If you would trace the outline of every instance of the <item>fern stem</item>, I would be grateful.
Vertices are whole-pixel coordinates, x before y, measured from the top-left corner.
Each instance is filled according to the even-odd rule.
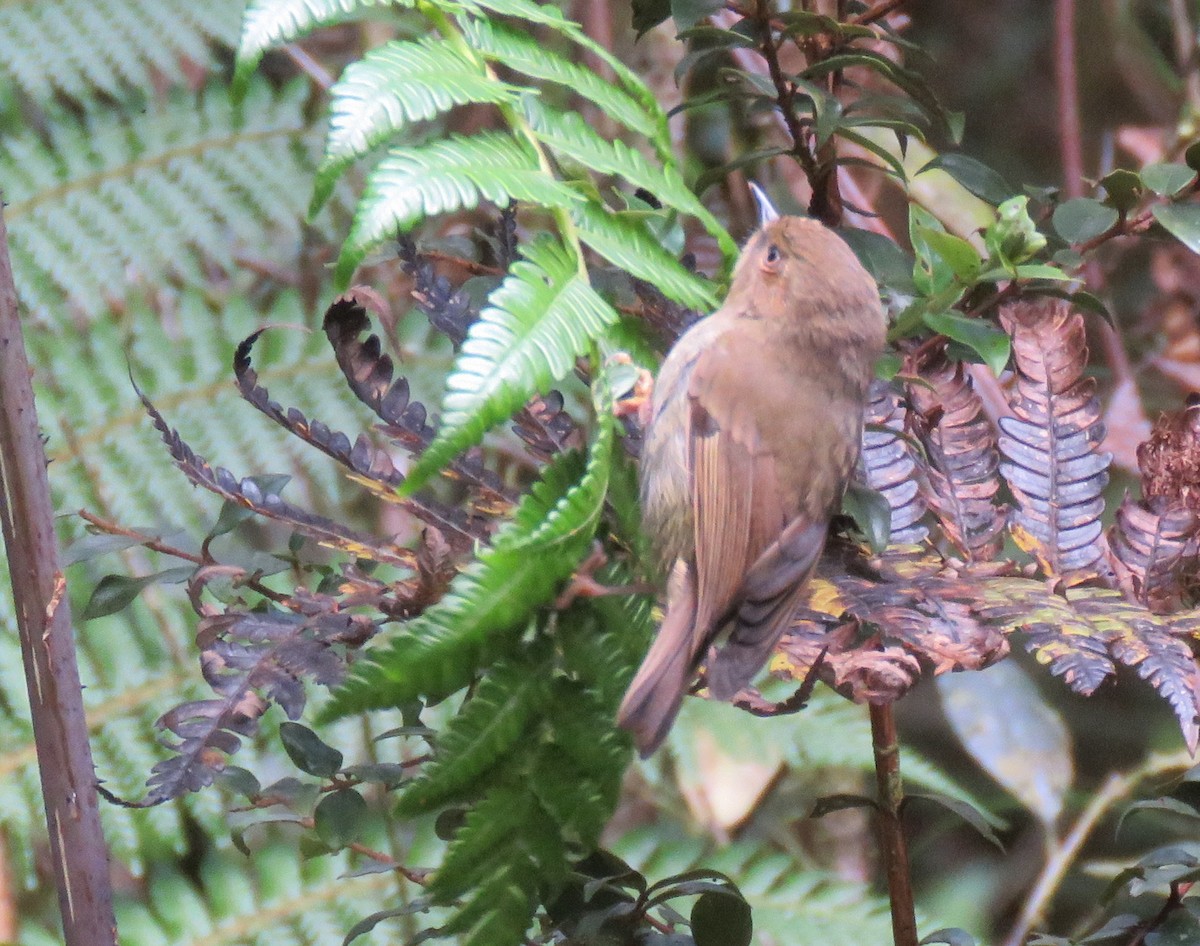
[[[895,946],[917,946],[918,940],[913,895],[906,843],[901,820],[901,809],[904,797],[900,768],[898,737],[892,703],[878,705],[870,704],[870,719],[879,798],[878,819],[881,851],[887,878],[894,942]]]
[[[432,23],[451,46],[468,61],[476,65],[491,81],[500,81],[494,70],[465,39],[461,30],[453,20],[434,3],[426,1],[418,3],[418,9]],[[516,108],[506,103],[497,103],[497,107],[508,126],[530,145],[537,157],[539,168],[547,177],[554,178],[554,173],[548,156],[532,127]],[[568,211],[562,207],[549,209],[561,237],[574,255],[578,274],[581,280],[590,285],[590,281],[578,232]]]

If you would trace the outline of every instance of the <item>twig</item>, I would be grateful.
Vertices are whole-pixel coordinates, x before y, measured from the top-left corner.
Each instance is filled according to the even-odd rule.
[[[875,7],[849,19],[848,23],[854,25],[867,25],[874,23],[905,5],[908,0],[885,0]]]
[[[894,946],[917,946],[918,941],[913,894],[906,844],[900,815],[903,791],[900,767],[898,738],[892,704],[869,705],[875,764],[879,797],[878,820],[881,852],[886,873],[891,910]]]
[[[1076,59],[1075,34],[1075,0],[1056,0],[1055,13],[1055,77],[1057,89],[1058,121],[1060,132],[1060,153],[1063,169],[1064,189],[1068,197],[1078,197],[1083,195],[1083,167]]]
[[[99,817],[96,776],[89,743],[66,584],[59,563],[44,447],[40,434],[9,255],[6,229],[0,208],[0,520],[8,561],[30,705],[51,853],[66,946],[104,946],[117,942],[107,850]]]

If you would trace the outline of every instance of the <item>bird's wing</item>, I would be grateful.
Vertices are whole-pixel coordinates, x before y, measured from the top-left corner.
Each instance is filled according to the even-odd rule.
[[[693,484],[697,596],[694,653],[697,657],[725,623],[733,621],[729,641],[708,665],[709,692],[726,700],[743,687],[765,662],[802,598],[804,582],[820,556],[838,485],[812,471],[792,469],[796,455],[780,463],[781,444],[811,441],[817,451],[823,439],[814,433],[824,421],[819,417],[803,416],[804,407],[795,400],[803,379],[778,377],[761,348],[762,340],[754,331],[736,331],[724,333],[697,362],[689,388],[689,461]],[[804,468],[815,460],[807,451],[802,453]],[[822,401],[808,399],[808,412]]]

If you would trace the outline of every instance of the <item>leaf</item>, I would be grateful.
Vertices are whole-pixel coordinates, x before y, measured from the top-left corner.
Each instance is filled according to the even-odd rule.
[[[1099,449],[1105,435],[1093,379],[1083,378],[1088,354],[1083,316],[1059,300],[1047,299],[1009,306],[1001,315],[1012,334],[1017,381],[1009,400],[1014,416],[1001,418],[999,446],[1004,458],[1000,469],[1017,501],[1009,530],[1019,546],[1035,555],[1045,574],[1076,583],[1106,573],[1101,517],[1111,455]]]
[[[1196,172],[1186,165],[1174,163],[1160,163],[1150,165],[1142,170],[1140,177],[1145,186],[1161,197],[1175,197],[1196,180]]]
[[[943,533],[967,562],[992,562],[1002,546],[1004,518],[995,500],[1000,488],[996,434],[971,379],[961,363],[949,361],[943,350],[934,350],[912,367],[926,385],[910,384],[909,395],[914,411],[910,422],[926,452],[929,503],[939,518]]]
[[[976,352],[993,373],[998,376],[1005,370],[1011,353],[1011,344],[1008,335],[981,319],[970,318],[951,312],[928,312],[923,315],[923,320],[928,327],[938,333],[963,344]]]
[[[1139,175],[1127,169],[1117,169],[1106,175],[1100,182],[1106,193],[1105,202],[1121,212],[1127,212],[1133,209],[1141,198],[1143,192],[1142,181]]]
[[[713,286],[701,277],[689,271],[663,248],[661,241],[649,233],[645,227],[629,214],[617,214],[588,201],[574,207],[573,215],[579,230],[579,238],[593,250],[614,265],[636,277],[652,284],[668,298],[694,309],[710,311],[716,308],[717,300]]]
[[[515,105],[522,89],[497,80],[445,39],[426,37],[416,41],[391,41],[367,53],[365,57],[349,65],[331,90],[330,121],[323,160],[317,172],[310,214],[314,215],[329,197],[338,178],[349,164],[378,145],[393,138],[411,124],[433,118],[459,104],[482,103]]]
[[[1110,548],[1128,574],[1133,598],[1157,613],[1168,613],[1178,609],[1181,592],[1180,570],[1187,559],[1197,528],[1196,515],[1185,506],[1162,499],[1137,502],[1127,495],[1116,515],[1115,521],[1108,534]]]
[[[889,543],[892,511],[887,498],[882,493],[853,481],[848,487],[842,501],[842,513],[853,518],[858,527],[866,537],[872,550],[877,553],[886,549]]]
[[[918,228],[921,240],[948,265],[956,278],[965,283],[971,283],[979,273],[981,268],[981,260],[979,254],[969,242],[961,238],[945,232],[924,227]]]
[[[316,834],[325,845],[332,850],[339,850],[358,840],[363,834],[368,813],[367,803],[357,789],[345,788],[326,794],[317,805],[313,813]]]
[[[81,620],[89,620],[114,614],[125,609],[145,588],[158,583],[176,583],[185,581],[195,573],[195,566],[180,566],[137,578],[132,578],[115,574],[105,575],[94,589],[81,615]]]
[[[1026,673],[1010,660],[977,674],[943,675],[936,683],[947,720],[974,760],[1046,825],[1053,825],[1060,814],[1074,778],[1071,738],[1060,714],[1046,701]],[[992,711],[997,705],[1006,708],[1002,714]]]
[[[280,724],[279,734],[285,750],[295,765],[306,773],[323,778],[329,778],[336,774],[342,766],[343,756],[340,751],[326,744],[310,729],[297,723],[286,721]]]
[[[749,946],[753,935],[753,923],[750,905],[741,896],[727,888],[719,892],[711,891],[702,894],[693,906],[690,917],[692,932],[696,946]]]
[[[367,185],[357,207],[353,224],[339,256],[335,278],[340,287],[348,284],[361,260],[377,245],[407,231],[425,217],[473,208],[486,200],[503,207],[515,200],[550,208],[570,209],[581,202],[580,196],[540,167],[537,155],[527,143],[502,132],[482,132],[471,137],[453,136],[421,146],[393,148],[369,174]]]
[[[894,292],[906,295],[914,294],[916,290],[912,278],[913,260],[895,241],[870,231],[846,228],[838,231],[839,235],[848,243],[863,265],[879,284]]]
[[[416,0],[251,0],[243,17],[241,37],[238,46],[233,87],[235,98],[239,100],[243,96],[251,74],[267,50],[290,42],[319,27],[339,22],[359,14],[372,7],[386,7],[391,6],[412,7]]]
[[[936,156],[918,171],[918,175],[934,169],[941,169],[947,173],[972,194],[993,205],[997,206],[1016,193],[1016,189],[1010,184],[996,171],[979,161],[961,153],[952,152]]]
[[[1151,212],[1158,223],[1193,252],[1200,253],[1200,205],[1192,204],[1175,204],[1163,205],[1152,206]]]
[[[917,545],[926,538],[928,531],[922,522],[926,507],[918,482],[917,465],[905,435],[906,415],[900,395],[890,384],[875,380],[870,389],[870,401],[865,413],[861,454],[867,485],[885,500],[889,508],[888,541],[900,545]]]
[[[920,940],[918,946],[932,946],[932,944],[947,944],[947,946],[976,946],[976,940],[966,931],[960,928],[943,928],[931,933]]]
[[[398,800],[397,813],[406,817],[434,810],[447,801],[455,799],[524,737],[529,723],[544,710],[549,694],[549,678],[553,670],[544,659],[538,660],[530,654],[496,663],[482,679],[472,696],[439,736],[433,761],[425,766],[420,777],[412,782]]]
[[[511,521],[497,533],[493,543],[453,581],[446,596],[359,665],[323,712],[324,719],[333,719],[368,708],[396,706],[422,695],[437,701],[466,685],[489,655],[505,650],[561,581],[568,577],[588,547],[603,507],[611,465],[614,420],[610,410],[597,414],[598,428],[586,465],[578,452],[570,451],[555,458],[524,498]]]
[[[1107,231],[1116,224],[1119,218],[1117,210],[1094,199],[1081,197],[1071,199],[1061,204],[1055,209],[1052,220],[1056,232],[1069,243],[1083,243]]]
[[[409,496],[463,449],[479,441],[489,428],[505,420],[534,395],[544,392],[573,369],[577,358],[587,353],[594,340],[617,319],[617,314],[589,284],[569,250],[546,238],[526,246],[524,259],[514,264],[508,277],[492,295],[490,303],[470,329],[446,384],[442,424],[434,441],[413,466],[404,487]]]

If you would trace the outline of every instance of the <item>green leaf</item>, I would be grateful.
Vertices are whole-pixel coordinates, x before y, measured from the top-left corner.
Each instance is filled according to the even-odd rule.
[[[1153,215],[1158,223],[1193,252],[1200,253],[1200,205],[1192,204],[1171,204],[1169,205],[1156,205],[1151,208]]]
[[[1141,181],[1153,192],[1164,197],[1174,197],[1190,185],[1196,179],[1196,171],[1186,165],[1175,163],[1161,163],[1151,165],[1143,169],[1141,173]]]
[[[934,802],[952,812],[973,828],[984,838],[1003,852],[1004,848],[1002,843],[996,834],[984,813],[962,800],[938,794],[914,793],[908,793],[905,798],[906,803],[911,799],[921,799]]]
[[[681,31],[689,29],[702,19],[725,8],[724,0],[670,0],[670,9],[678,30]]]
[[[549,679],[553,670],[546,660],[527,655],[524,659],[500,661],[486,674],[469,700],[443,731],[438,741],[434,761],[424,767],[420,777],[412,782],[398,800],[397,813],[406,817],[435,810],[439,806],[456,798],[525,736],[528,725],[545,707],[549,692]]]
[[[660,108],[649,111],[637,100],[587,67],[571,61],[549,48],[532,33],[481,18],[464,18],[461,22],[464,36],[471,45],[489,59],[501,62],[509,68],[530,77],[556,83],[592,102],[612,118],[649,139],[658,147],[669,146],[664,116]]]
[[[881,493],[853,480],[842,499],[842,513],[853,518],[861,531],[866,537],[873,551],[880,553],[886,549],[890,540],[891,518],[891,510],[887,500]]]
[[[114,614],[125,609],[145,588],[158,583],[177,583],[188,580],[195,572],[195,566],[180,566],[137,578],[114,574],[104,576],[94,589],[81,615],[81,620],[85,621]]]
[[[431,119],[454,106],[470,103],[515,104],[522,90],[487,75],[479,64],[468,59],[446,41],[429,37],[413,42],[392,41],[368,53],[364,58],[349,65],[331,91],[330,121],[324,156],[316,177],[310,214],[315,214],[330,195],[339,176],[350,163],[415,122]]]
[[[1055,209],[1052,220],[1056,232],[1069,243],[1083,243],[1107,231],[1119,221],[1117,210],[1094,199],[1081,197],[1069,200],[1061,204]]]
[[[1142,181],[1139,175],[1127,169],[1117,169],[1105,176],[1100,182],[1106,193],[1105,203],[1122,212],[1127,212],[1135,207],[1143,192]]]
[[[694,194],[673,165],[657,166],[648,161],[642,154],[618,139],[605,140],[576,113],[559,113],[551,111],[532,96],[525,96],[522,101],[528,119],[537,138],[558,155],[580,162],[594,173],[616,175],[654,195],[663,205],[697,218],[717,241],[722,253],[732,260],[737,254],[737,245],[730,235]]]
[[[981,269],[981,261],[978,251],[966,240],[940,230],[918,227],[920,236],[924,244],[941,258],[950,268],[956,278],[965,283],[972,282]]]
[[[690,917],[693,938],[696,946],[749,946],[753,933],[753,924],[750,906],[743,897],[727,889],[721,892],[712,891],[702,894],[693,906]]]
[[[323,843],[332,850],[340,850],[360,838],[363,832],[368,813],[367,803],[358,791],[349,788],[327,793],[317,805],[313,814],[316,833]]]
[[[286,721],[280,724],[279,734],[285,750],[295,765],[306,773],[323,778],[331,777],[340,770],[344,758],[340,751],[324,743],[311,729],[295,722]]]
[[[879,284],[895,292],[905,295],[912,295],[916,290],[912,277],[913,259],[893,240],[883,235],[864,230],[844,229],[837,233],[849,244],[863,265]]]
[[[671,5],[670,0],[632,0],[632,26],[637,32],[639,38],[671,16]]]
[[[920,940],[918,946],[931,946],[931,944],[946,944],[946,946],[976,946],[976,940],[967,932],[960,928],[944,928],[935,931]]]
[[[918,171],[918,175],[934,169],[941,169],[947,173],[972,194],[996,207],[1018,191],[996,171],[979,161],[960,153],[947,153],[938,156],[931,160]]]
[[[579,194],[543,170],[531,145],[502,132],[483,132],[470,137],[454,136],[419,147],[394,149],[372,170],[337,264],[336,279],[340,287],[348,285],[358,264],[376,246],[407,230],[424,217],[474,207],[484,200],[503,206],[515,200],[552,208],[569,209],[583,201]]]
[[[416,0],[250,0],[242,20],[242,30],[236,57],[236,68],[232,89],[235,100],[240,100],[245,92],[250,76],[268,49],[289,43],[316,28],[345,21],[363,13],[373,7],[412,7]]]
[[[386,647],[377,648],[357,665],[322,713],[322,718],[333,719],[366,709],[401,705],[422,695],[435,702],[468,684],[489,655],[503,653],[563,579],[567,578],[586,552],[603,508],[611,467],[615,422],[610,409],[597,413],[597,431],[586,465],[577,450],[556,457],[523,499],[511,521],[497,533],[491,546],[453,580],[448,595],[397,634]]]
[[[1011,341],[1008,335],[986,322],[949,312],[930,312],[924,314],[923,320],[927,326],[936,332],[973,349],[997,377],[1005,369],[1011,352]]]
[[[611,212],[588,201],[575,207],[574,216],[581,240],[592,249],[611,263],[638,278],[653,284],[669,298],[691,308],[710,312],[717,307],[716,293],[711,283],[686,269],[681,263],[664,250],[660,241],[651,236],[644,225],[631,215]]]
[[[447,382],[447,391],[442,404],[442,422],[437,435],[410,472],[404,488],[410,495],[456,455],[481,439],[489,428],[507,419],[533,395],[543,393],[573,370],[577,358],[587,353],[596,338],[618,319],[616,311],[591,288],[577,261],[566,248],[547,238],[527,245],[524,259],[515,262],[503,284],[492,294],[491,303],[472,324]]]

